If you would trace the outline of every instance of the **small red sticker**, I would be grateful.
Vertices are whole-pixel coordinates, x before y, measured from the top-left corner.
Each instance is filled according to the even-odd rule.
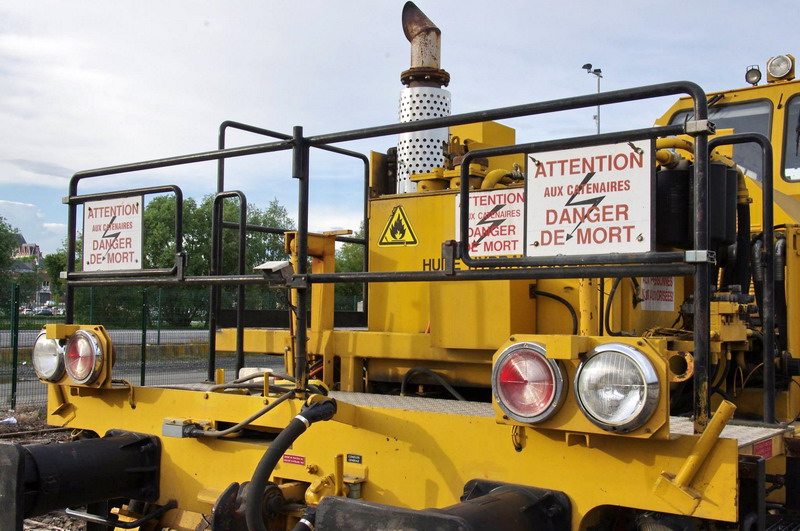
[[[283,462],[288,464],[305,465],[305,457],[296,455],[284,454],[283,458]]]
[[[772,439],[762,441],[758,442],[753,445],[753,454],[761,457],[767,459],[773,457]]]

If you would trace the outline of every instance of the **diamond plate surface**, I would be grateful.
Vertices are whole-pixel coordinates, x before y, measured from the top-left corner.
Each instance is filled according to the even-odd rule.
[[[428,398],[412,397],[346,392],[331,392],[330,395],[337,400],[357,406],[427,412],[480,417],[494,417],[494,411],[489,403],[474,402]]]
[[[783,434],[790,430],[779,427],[775,428],[767,427],[747,426],[732,424],[728,424],[722,431],[721,438],[737,439],[739,448],[764,440]],[[670,432],[672,436],[687,435],[693,435],[693,423],[691,419],[684,417],[670,417]]]

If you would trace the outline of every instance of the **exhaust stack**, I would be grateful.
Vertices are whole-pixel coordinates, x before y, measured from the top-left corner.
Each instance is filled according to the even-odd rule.
[[[400,75],[403,84],[410,87],[425,86],[440,88],[449,84],[449,74],[440,68],[441,46],[441,31],[414,3],[409,1],[403,7],[402,20],[404,34],[411,44],[411,67]]]
[[[402,19],[404,34],[411,44],[411,67],[401,74],[401,81],[406,87],[400,93],[399,120],[402,123],[446,116],[450,116],[450,93],[441,87],[449,85],[450,75],[440,67],[441,49],[441,30],[410,0],[403,8]],[[444,166],[444,146],[448,140],[447,128],[400,134],[398,139],[397,152],[397,193],[408,193],[416,191],[416,184],[410,180],[410,175],[430,172],[433,168]]]

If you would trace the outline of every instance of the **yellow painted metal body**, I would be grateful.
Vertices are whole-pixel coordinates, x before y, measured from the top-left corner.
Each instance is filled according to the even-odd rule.
[[[653,337],[609,338],[601,328],[602,299],[610,295],[613,279],[558,280],[531,281],[371,283],[368,330],[310,330],[309,353],[332,355],[341,360],[341,390],[363,391],[362,370],[368,382],[399,382],[410,368],[422,365],[438,372],[456,385],[488,385],[493,357],[514,342],[529,341],[546,345],[548,357],[561,359],[570,382],[582,355],[597,345],[614,339],[634,346],[651,358],[661,381],[660,405],[645,425],[624,436],[611,435],[589,422],[570,399],[554,417],[534,428],[506,418],[495,404],[494,419],[395,411],[357,409],[353,429],[344,437],[335,433],[324,438],[357,446],[360,437],[379,462],[370,465],[364,492],[366,500],[413,508],[442,506],[455,503],[465,482],[473,477],[527,484],[536,476],[535,484],[568,492],[575,507],[574,528],[588,525],[606,504],[669,512],[677,511],[669,494],[656,487],[659,481],[685,470],[685,460],[697,454],[697,439],[678,441],[670,431],[668,382],[675,381],[667,360],[679,353],[690,358],[691,341],[680,344]],[[455,238],[455,191],[440,189],[414,194],[381,196],[370,201],[370,271],[436,271],[445,269],[440,243]],[[709,462],[699,458],[691,470],[702,472],[692,484],[693,503],[682,513],[722,520],[736,520],[737,448],[731,439],[715,440]],[[640,334],[672,325],[678,315],[679,305],[689,291],[681,277],[674,279],[672,311],[645,311],[630,303],[640,297],[641,282],[622,281],[618,286],[609,316],[608,328]],[[246,330],[245,350],[278,353],[291,343],[287,331]],[[577,311],[578,335],[573,335],[570,316],[563,304],[533,292],[544,292],[564,298]],[[402,243],[393,244],[387,234],[401,210],[406,231]],[[382,457],[385,441],[402,456],[399,470]],[[373,491],[377,468],[391,468],[392,491],[381,482]],[[219,349],[233,349],[236,335],[226,329],[218,338]],[[718,327],[729,335],[742,330],[736,318],[724,327],[718,310]],[[426,470],[417,484],[407,484],[409,470]],[[680,457],[668,465],[663,459],[680,447]],[[393,432],[388,441],[365,431]],[[521,453],[514,450],[512,435],[523,442]],[[619,491],[625,500],[611,500],[610,491]],[[714,469],[714,480],[702,479],[710,467]],[[691,378],[691,366],[681,377]],[[722,451],[727,457],[715,462]],[[369,497],[379,491],[384,496]]]
[[[784,81],[734,90],[708,94],[709,98],[718,98],[716,105],[729,105],[753,102],[767,102],[771,113],[768,136],[773,150],[773,173],[771,177],[774,188],[774,222],[776,226],[786,226],[785,230],[778,231],[786,234],[787,245],[785,275],[786,300],[789,326],[787,332],[787,351],[792,358],[800,358],[800,329],[797,318],[800,313],[800,286],[797,281],[800,276],[800,245],[798,241],[798,224],[800,220],[800,181],[790,181],[784,178],[782,165],[786,155],[784,151],[787,135],[795,135],[796,124],[788,124],[787,103],[800,92],[800,81]],[[776,415],[780,421],[793,421],[800,413],[800,390],[798,385],[789,385],[787,389],[776,393]],[[755,235],[762,230],[762,213],[763,195],[761,182],[750,177],[744,177],[750,202],[751,230]],[[744,416],[760,415],[762,409],[761,391],[757,389],[742,389],[737,402],[738,412]],[[681,98],[655,122],[660,125],[667,125],[675,113],[691,107],[690,99]],[[731,129],[717,131],[718,136],[738,132]],[[712,329],[720,331],[722,322],[712,323]],[[731,155],[730,146],[722,146],[722,152]]]
[[[721,95],[716,105],[725,105],[749,102],[768,102],[771,110],[770,129],[769,134],[773,150],[774,164],[773,180],[776,202],[774,213],[775,224],[800,222],[800,182],[789,182],[783,178],[781,167],[784,156],[784,143],[787,125],[787,110],[786,103],[792,96],[800,91],[800,81],[792,82],[774,83],[728,91],[708,94],[709,98]],[[748,192],[753,199],[753,206],[751,210],[751,226],[755,232],[761,228],[761,187],[759,182],[748,178],[747,183]],[[656,123],[665,126],[677,111],[691,107],[690,100],[683,98],[676,102]],[[789,133],[793,132],[795,125],[789,125]]]
[[[334,329],[331,285],[313,285],[308,355],[324,361],[321,381],[340,390],[338,412],[332,421],[316,424],[290,448],[291,459],[279,462],[271,479],[314,504],[327,495],[344,493],[348,482],[358,481],[363,500],[407,508],[443,507],[457,503],[467,481],[478,478],[558,490],[570,496],[573,529],[587,528],[598,521],[606,509],[615,506],[732,522],[739,517],[738,463],[740,454],[757,454],[769,445],[770,469],[782,470],[783,434],[772,433],[744,444],[720,434],[733,409],[715,396],[719,410],[703,437],[675,430],[681,420],[669,416],[672,389],[693,377],[691,331],[672,329],[679,320],[680,305],[693,290],[687,278],[672,278],[672,309],[652,312],[641,305],[643,279],[619,281],[607,320],[603,314],[614,283],[608,279],[370,283],[367,329]],[[592,424],[579,410],[571,387],[562,409],[539,426],[509,420],[495,403],[468,403],[462,410],[456,402],[365,393],[381,385],[398,385],[411,367],[426,367],[459,387],[488,389],[493,361],[505,347],[518,342],[536,342],[546,347],[547,357],[561,362],[570,383],[580,362],[593,347],[614,341],[633,346],[650,360],[658,376],[660,393],[655,412],[642,426],[626,434],[612,434]],[[112,386],[102,390],[51,385],[49,419],[52,424],[91,430],[101,434],[116,428],[159,435],[165,419],[187,420],[209,426],[239,422],[275,399],[229,393]],[[252,423],[249,434],[231,440],[163,438],[161,499],[179,498],[181,514],[169,520],[176,529],[190,528],[188,513],[209,514],[215,499],[230,483],[248,481],[258,461],[276,434],[299,412],[300,401],[288,401]],[[456,238],[456,194],[448,170],[417,177],[419,193],[398,195],[375,194],[369,203],[369,271],[443,271],[442,242]],[[716,300],[711,306],[711,364],[736,364],[754,340],[745,323],[746,305]],[[776,180],[778,203],[783,206],[775,221],[788,223],[786,285],[789,316],[798,316],[800,298],[800,184]],[[284,356],[291,371],[292,330],[246,329],[244,351]],[[472,149],[514,143],[513,130],[495,123],[455,127],[450,133]],[[519,156],[478,165],[471,178],[472,186],[517,186],[502,181],[501,171],[523,163]],[[309,235],[312,274],[333,271],[333,235]],[[791,385],[777,396],[777,417],[790,421],[800,410],[800,386]],[[753,415],[761,406],[759,389],[732,389],[712,381],[733,394],[738,414]],[[764,97],[776,103],[790,84],[725,93],[733,101]],[[235,351],[236,330],[225,329],[217,334],[218,351]],[[800,329],[795,318],[787,336],[791,356],[800,358]],[[773,143],[779,161],[782,147],[781,116],[775,107]],[[757,182],[747,182],[756,220],[760,197]],[[565,305],[542,294],[556,295],[575,309],[577,334]],[[372,171],[380,171],[386,159],[374,155]],[[661,123],[687,104],[682,101],[667,113]],[[631,335],[610,337],[606,330],[626,332]],[[286,248],[295,251],[291,234]]]
[[[333,455],[342,454],[361,455],[363,464],[344,463],[344,474],[366,476],[362,489],[363,500],[419,509],[457,504],[464,484],[471,479],[482,478],[556,489],[569,493],[573,508],[573,528],[578,528],[597,506],[614,505],[670,512],[672,507],[653,491],[662,472],[677,473],[696,446],[698,437],[689,435],[670,439],[642,439],[605,435],[576,438],[567,432],[524,428],[523,450],[516,451],[512,443],[512,426],[497,424],[487,404],[487,416],[455,414],[376,406],[348,405],[343,399],[333,420],[315,425],[286,452],[303,459],[302,464],[280,462],[273,475],[276,481],[300,481],[310,484],[334,472]],[[262,397],[151,388],[135,388],[136,408],[132,410],[123,393],[106,393],[101,401],[93,397],[72,397],[68,414],[49,414],[49,423],[97,431],[101,434],[123,425],[129,431],[159,434],[164,417],[177,416],[196,421],[237,422],[263,406]],[[199,440],[162,437],[162,500],[179,499],[181,510],[210,514],[210,501],[232,482],[248,481],[268,443],[249,440]],[[724,438],[716,444],[694,478],[693,487],[703,494],[694,516],[731,521],[736,519],[736,441]],[[281,405],[253,426],[276,433],[299,411],[299,403],[290,401]],[[50,399],[56,391],[51,385]]]

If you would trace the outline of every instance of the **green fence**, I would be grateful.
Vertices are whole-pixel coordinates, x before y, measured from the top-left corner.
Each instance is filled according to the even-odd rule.
[[[114,345],[115,361],[113,369],[114,378],[127,380],[136,385],[166,385],[203,381],[207,376],[209,295],[207,288],[136,287],[78,288],[75,295],[75,323],[105,325]],[[64,315],[43,315],[49,312],[58,313],[60,307],[38,307],[19,300],[19,287],[12,284],[9,293],[2,294],[8,301],[0,310],[0,408],[45,405],[47,388],[36,377],[31,360],[31,351],[37,335],[46,323],[64,323]],[[246,306],[248,310],[287,310],[286,291],[258,286],[246,292]],[[283,356],[247,354],[245,366],[283,369]],[[235,362],[235,353],[216,353],[216,367],[226,369],[226,379],[232,379]],[[336,310],[355,311],[360,307],[360,297],[336,297]],[[236,308],[235,290],[226,288],[223,292],[222,307],[228,309]]]

